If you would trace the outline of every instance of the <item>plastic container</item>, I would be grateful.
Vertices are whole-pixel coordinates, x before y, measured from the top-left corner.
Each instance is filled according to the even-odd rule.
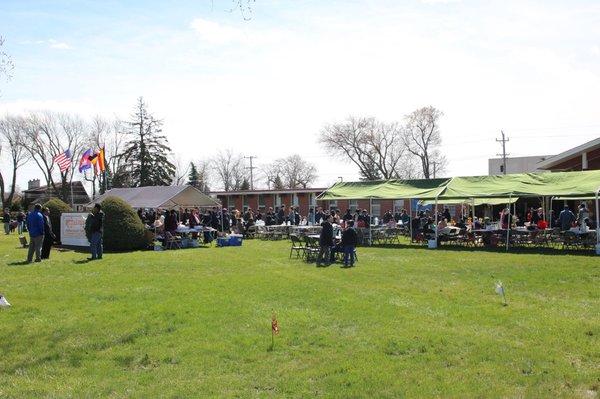
[[[229,237],[229,245],[232,246],[240,246],[242,245],[243,237],[242,235],[236,234],[231,234]]]
[[[218,247],[222,247],[229,246],[229,238],[225,237],[217,237],[217,245]]]
[[[437,240],[433,239],[435,240],[428,240],[428,248],[431,249],[436,249],[437,247]]]

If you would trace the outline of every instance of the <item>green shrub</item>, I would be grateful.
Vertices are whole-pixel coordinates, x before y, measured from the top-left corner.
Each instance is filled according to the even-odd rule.
[[[42,205],[44,207],[48,207],[50,210],[50,218],[52,226],[53,231],[56,236],[56,241],[60,242],[60,227],[61,214],[71,212],[71,207],[67,204],[61,200],[57,198],[52,198]]]
[[[104,246],[107,250],[116,251],[123,251],[143,249],[149,245],[150,241],[146,233],[146,229],[137,214],[130,205],[121,199],[116,197],[108,197],[101,203],[103,212],[105,213],[104,224],[104,234],[103,238]]]

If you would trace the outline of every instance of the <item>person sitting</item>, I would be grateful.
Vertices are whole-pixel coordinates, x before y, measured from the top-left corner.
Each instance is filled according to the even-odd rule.
[[[391,211],[392,210],[387,210],[383,216],[383,224],[387,224],[391,221],[389,220],[393,220],[393,215]]]
[[[437,227],[438,231],[440,231],[448,226],[447,220],[446,218],[442,218],[438,223]]]
[[[442,215],[446,220],[447,222],[451,220],[451,215],[448,207],[445,207]]]
[[[170,232],[168,233],[174,234],[176,231],[178,226],[177,215],[176,217],[176,212],[173,208],[168,214],[165,220],[165,231]]]

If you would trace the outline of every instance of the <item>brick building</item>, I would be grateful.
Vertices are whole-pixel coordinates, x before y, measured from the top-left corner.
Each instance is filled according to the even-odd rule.
[[[570,171],[593,170],[600,170],[600,138],[598,138],[553,156],[549,157],[537,164],[538,169],[553,171]]]
[[[249,207],[250,209],[265,211],[270,207],[274,208],[283,204],[287,207],[291,205],[300,207],[300,215],[306,216],[310,208],[315,208],[319,205],[325,209],[338,209],[344,213],[347,208],[354,212],[357,208],[369,210],[369,200],[349,200],[327,201],[317,200],[317,197],[327,188],[309,188],[305,189],[265,190],[225,191],[212,192],[209,194],[219,200],[223,206],[232,209],[244,210]],[[398,211],[405,207],[408,209],[409,205],[408,200],[373,200],[370,215],[380,217],[388,210]]]

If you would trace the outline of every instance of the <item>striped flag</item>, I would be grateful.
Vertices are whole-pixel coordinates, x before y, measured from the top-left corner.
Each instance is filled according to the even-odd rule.
[[[65,171],[70,167],[71,163],[71,154],[69,149],[68,148],[65,152],[58,155],[53,158],[53,161],[59,166],[60,172],[64,172]]]

